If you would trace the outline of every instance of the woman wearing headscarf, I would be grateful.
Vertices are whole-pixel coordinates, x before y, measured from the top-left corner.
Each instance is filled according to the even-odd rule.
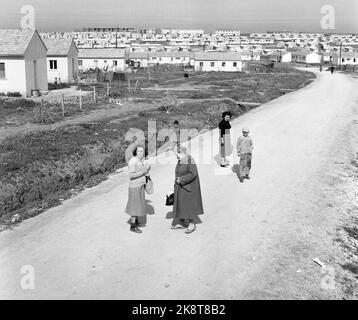
[[[172,227],[172,229],[178,229],[187,228],[185,233],[189,234],[196,230],[195,222],[199,220],[200,221],[198,216],[204,214],[203,208],[200,183],[197,167],[192,157],[188,155],[185,147],[181,145],[177,151],[178,162],[175,171],[174,201],[173,212],[174,217]],[[181,221],[177,225],[175,221]]]
[[[221,162],[220,167],[225,167],[229,164],[226,160],[226,156],[230,153],[231,144],[230,143],[230,131],[231,127],[230,122],[229,122],[233,114],[229,111],[227,111],[222,114],[222,120],[219,124],[220,142],[220,150]]]
[[[151,167],[145,164],[145,148],[142,146],[137,146],[133,152],[133,157],[129,161],[128,165],[130,176],[129,188],[128,195],[128,200],[125,212],[131,216],[131,221],[130,231],[137,233],[142,233],[142,231],[138,228],[139,224],[138,217],[144,217],[146,214],[145,187],[146,182],[146,178],[149,174]]]

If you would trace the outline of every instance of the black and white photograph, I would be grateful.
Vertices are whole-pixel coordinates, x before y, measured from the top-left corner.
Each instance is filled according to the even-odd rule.
[[[171,314],[179,318],[217,315],[216,319],[234,319],[225,303],[241,300],[358,300],[358,0],[130,0],[0,0],[0,300],[104,300],[129,301],[134,306],[122,312],[135,318],[167,319]]]

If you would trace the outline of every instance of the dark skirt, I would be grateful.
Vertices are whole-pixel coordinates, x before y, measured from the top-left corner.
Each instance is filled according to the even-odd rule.
[[[219,137],[220,149],[220,156],[222,157],[229,156],[232,152],[232,147],[231,142],[230,135],[226,135],[225,134],[224,139],[223,143],[221,137]]]

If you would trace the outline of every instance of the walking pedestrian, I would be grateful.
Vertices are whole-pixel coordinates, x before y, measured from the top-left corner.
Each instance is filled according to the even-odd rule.
[[[133,152],[133,157],[129,161],[128,165],[130,176],[129,188],[128,193],[128,200],[125,212],[131,216],[130,225],[130,231],[137,233],[143,233],[139,228],[139,223],[138,218],[146,215],[145,187],[145,186],[151,167],[145,163],[145,150],[144,146],[137,146]]]
[[[243,135],[238,138],[237,143],[237,153],[239,158],[240,156],[239,167],[239,179],[241,183],[243,183],[245,178],[246,179],[250,179],[250,175],[252,156],[253,146],[253,142],[250,136],[249,135],[249,129],[243,129],[242,131]]]
[[[180,130],[179,121],[177,120],[176,119],[173,123],[173,129],[175,134],[174,138],[172,142],[172,149],[175,150],[175,148],[179,148],[180,146]]]
[[[180,229],[187,228],[185,233],[189,234],[196,230],[196,226],[195,222],[199,220],[198,216],[204,213],[203,208],[200,183],[197,167],[192,157],[187,152],[186,147],[180,146],[177,151],[178,162],[175,171],[174,199],[173,212],[174,220],[173,218],[172,229]],[[180,222],[176,224],[177,221],[181,221]]]
[[[231,148],[230,139],[230,131],[231,127],[230,122],[229,122],[233,114],[229,111],[227,111],[222,114],[222,122],[221,120],[219,124],[220,138],[220,150],[221,162],[220,166],[225,168],[228,164],[227,159],[226,161],[226,156],[230,154],[230,146]]]

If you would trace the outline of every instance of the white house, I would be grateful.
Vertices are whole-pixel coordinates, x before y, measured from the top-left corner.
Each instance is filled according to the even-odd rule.
[[[300,63],[315,64],[320,64],[321,62],[321,55],[315,52],[305,51],[297,51],[295,52],[291,52],[292,56],[292,61]]]
[[[79,49],[78,58],[78,65],[80,70],[96,69],[97,68],[101,69],[105,71],[123,71],[125,68],[125,50],[121,49],[111,48],[101,48],[97,49]]]
[[[47,65],[48,79],[49,83],[59,83],[64,82],[69,83],[73,82],[77,75],[78,71],[78,50],[73,40],[71,39],[43,39],[44,42],[48,50],[47,53]]]
[[[178,51],[176,52],[150,52],[148,53],[149,59],[149,64],[178,64],[182,65],[186,64],[190,64],[190,52]]]
[[[358,52],[342,52],[341,54],[333,55],[332,60],[333,63],[339,65],[358,65]]]
[[[13,92],[19,92],[24,97],[32,95],[32,90],[36,89],[43,91],[48,90],[48,84],[46,62],[46,58],[47,48],[36,30],[0,30],[0,92],[4,93]]]
[[[207,72],[214,71],[219,72],[217,71],[226,72],[235,72],[242,71],[242,59],[240,53],[232,52],[194,52],[194,71],[202,71]]]

